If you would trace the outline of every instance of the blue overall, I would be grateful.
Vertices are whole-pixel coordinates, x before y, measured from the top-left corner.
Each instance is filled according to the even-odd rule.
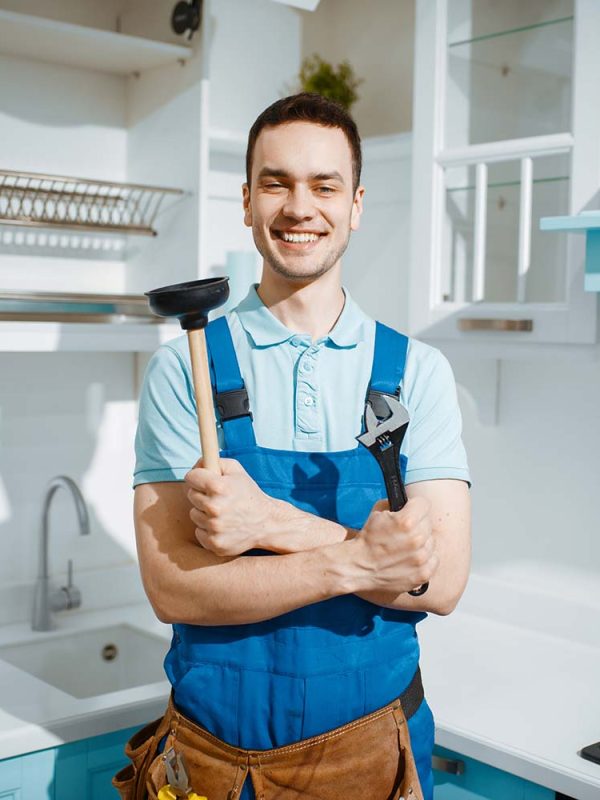
[[[353,595],[345,595],[303,607],[266,621],[243,625],[203,626],[175,623],[171,648],[164,663],[172,685],[174,702],[181,712],[219,738],[235,746],[248,749],[269,749],[286,745],[345,724],[390,703],[406,689],[417,669],[420,651],[415,627],[427,614],[386,609]],[[257,447],[250,415],[222,421],[225,443],[221,456],[237,459],[265,493],[316,515],[358,530],[363,526],[376,500],[387,497],[381,471],[374,457],[359,444],[352,450],[329,452],[300,452]],[[370,388],[393,395],[403,376],[408,340],[402,335],[378,323]],[[206,329],[214,387],[218,393],[244,387],[226,318],[222,317],[210,323]],[[409,722],[413,752],[425,799],[431,800],[434,791],[431,765],[434,731],[432,715],[425,699]],[[245,782],[242,798],[254,797],[250,781]],[[245,555],[278,556],[257,550]],[[406,471],[406,458],[401,456],[402,472]]]

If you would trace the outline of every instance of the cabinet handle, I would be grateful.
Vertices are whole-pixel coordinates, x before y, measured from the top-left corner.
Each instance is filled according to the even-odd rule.
[[[458,328],[462,331],[488,331],[529,332],[533,330],[533,319],[501,319],[479,318],[463,318],[458,320]]]
[[[457,759],[448,759],[437,756],[432,756],[432,768],[438,771],[458,775],[462,775],[465,771],[465,762]]]

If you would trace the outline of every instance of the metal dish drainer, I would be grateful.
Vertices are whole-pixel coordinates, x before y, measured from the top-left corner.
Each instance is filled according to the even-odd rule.
[[[155,236],[154,222],[165,197],[185,194],[184,190],[127,183],[121,183],[1,169],[0,174],[0,224],[58,228],[75,230]]]

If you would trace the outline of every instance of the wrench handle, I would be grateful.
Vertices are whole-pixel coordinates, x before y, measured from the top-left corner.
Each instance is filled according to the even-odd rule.
[[[399,464],[399,445],[394,444],[381,452],[379,460],[384,479],[389,506],[391,511],[398,511],[402,509],[408,500],[402,479]]]
[[[380,454],[380,464],[382,468],[389,506],[391,511],[398,511],[402,509],[408,500],[401,475],[399,462],[400,444],[397,443],[389,447]],[[407,592],[410,596],[421,596],[426,592],[429,586],[428,581],[420,586]]]

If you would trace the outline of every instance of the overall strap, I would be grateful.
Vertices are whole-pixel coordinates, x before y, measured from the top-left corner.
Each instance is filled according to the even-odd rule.
[[[371,378],[367,398],[371,403],[377,417],[386,417],[390,414],[387,404],[379,397],[383,394],[393,395],[398,397],[400,384],[404,374],[408,344],[408,337],[379,322],[376,322],[375,344]]]
[[[223,427],[226,449],[233,449],[256,446],[255,438],[247,391],[240,370],[229,327],[225,316],[221,316],[209,323],[205,330],[209,355],[212,385],[215,397],[215,404],[218,410]]]

